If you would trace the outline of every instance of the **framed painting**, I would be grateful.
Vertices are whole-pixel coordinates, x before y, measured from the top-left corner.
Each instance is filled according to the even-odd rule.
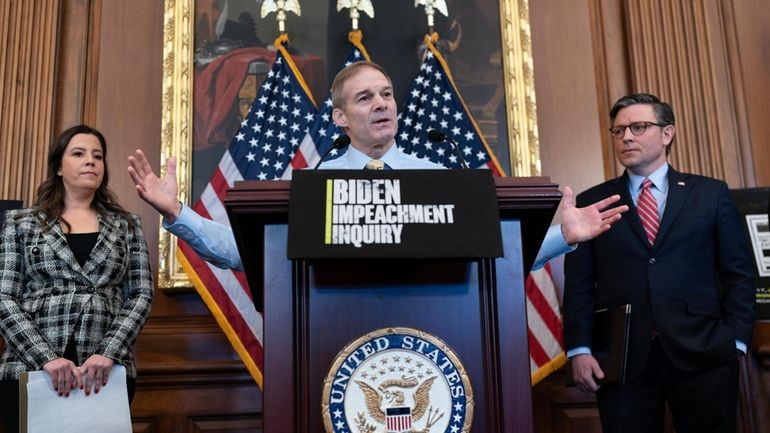
[[[278,32],[275,14],[260,18],[261,0],[165,0],[161,158],[177,157],[181,200],[190,206],[197,200],[251,105],[275,55],[271,45]],[[536,110],[528,13],[528,0],[446,0],[449,16],[437,15],[433,29],[439,34],[438,47],[444,54],[459,91],[506,174],[517,176],[539,175],[540,168],[536,120]],[[351,25],[348,10],[337,11],[338,0],[299,1],[302,11],[301,16],[290,15],[285,26],[290,39],[290,51],[318,104],[326,98],[331,79],[341,67],[349,51],[347,35]],[[393,81],[397,101],[404,101],[421,62],[423,36],[429,31],[423,6],[415,7],[413,0],[372,0],[375,17],[362,16],[359,22],[364,36],[363,43],[373,60],[388,70]],[[158,287],[170,290],[192,287],[176,257],[176,238],[160,229]]]

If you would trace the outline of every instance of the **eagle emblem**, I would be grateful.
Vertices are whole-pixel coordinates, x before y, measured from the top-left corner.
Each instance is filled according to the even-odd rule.
[[[279,14],[285,14],[285,11],[292,12],[298,16],[301,16],[301,9],[298,0],[266,0],[262,3],[261,12],[261,17],[264,18],[269,14],[275,12]]]
[[[448,16],[448,10],[447,5],[445,0],[415,0],[415,7],[421,5],[425,6],[426,14],[433,15],[435,10],[437,10],[445,16]]]
[[[374,18],[374,9],[371,0],[338,0],[337,7],[338,12],[345,8],[356,9],[356,16],[358,15],[358,11],[362,12],[368,15],[369,17]]]
[[[384,328],[360,337],[346,346],[338,355],[325,381],[322,405],[326,433],[466,433],[470,431],[474,405],[470,381],[459,359],[444,342],[429,334],[410,328]]]
[[[398,379],[388,379],[375,389],[364,381],[359,380],[355,381],[361,389],[365,396],[365,403],[369,416],[379,423],[387,426],[386,433],[429,433],[430,427],[438,421],[443,415],[438,409],[431,409],[425,428],[418,430],[412,430],[412,423],[420,420],[425,414],[430,402],[430,388],[437,377],[433,376],[425,380],[414,393],[412,406],[405,406],[405,394],[403,390],[417,386],[417,381],[414,377]],[[390,406],[383,410],[383,400]]]

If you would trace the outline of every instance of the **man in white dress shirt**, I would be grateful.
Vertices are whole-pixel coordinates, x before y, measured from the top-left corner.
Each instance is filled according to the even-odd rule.
[[[351,139],[348,151],[338,158],[321,164],[321,169],[363,169],[375,163],[386,169],[442,169],[446,167],[401,152],[394,143],[398,128],[396,105],[392,83],[385,71],[377,64],[362,61],[351,64],[337,74],[331,88],[334,121]],[[176,164],[174,157],[168,159],[166,173],[161,179],[157,176],[141,150],[137,150],[133,156],[129,156],[129,173],[141,198],[154,207],[163,217],[163,227],[186,242],[205,260],[220,268],[243,269],[231,227],[203,218],[177,199]],[[561,205],[562,224],[550,227],[533,268],[540,268],[549,260],[574,249],[579,242],[591,239],[607,230],[629,208],[625,205],[606,209],[620,198],[616,195],[582,208],[575,207],[571,189],[565,186],[564,199]]]
[[[351,145],[347,152],[337,159],[325,162],[319,167],[323,169],[364,169],[370,161],[383,161],[385,169],[445,169],[442,165],[401,152],[395,144],[395,137],[398,130],[397,111],[393,87],[389,77],[379,65],[369,62],[356,62],[341,70],[333,81],[331,90],[333,111],[332,115],[334,122],[351,138]]]

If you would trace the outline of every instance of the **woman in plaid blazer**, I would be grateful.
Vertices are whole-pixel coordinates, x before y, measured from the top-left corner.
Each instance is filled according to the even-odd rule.
[[[33,208],[7,212],[0,240],[0,332],[7,345],[0,359],[0,395],[6,404],[0,404],[0,412],[13,432],[18,412],[18,380],[20,372],[43,369],[52,376],[54,388],[60,396],[67,396],[72,389],[79,386],[88,394],[105,385],[111,368],[116,363],[126,367],[131,395],[136,371],[132,351],[132,346],[149,313],[153,295],[153,285],[148,253],[138,217],[122,209],[109,189],[105,138],[96,130],[84,125],[69,128],[53,142],[48,155],[48,177],[39,187],[37,200]]]

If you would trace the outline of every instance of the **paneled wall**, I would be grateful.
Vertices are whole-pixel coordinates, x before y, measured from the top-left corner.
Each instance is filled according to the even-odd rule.
[[[529,1],[543,173],[579,191],[620,173],[609,145],[607,112],[615,99],[632,91],[650,91],[672,101],[678,116],[679,134],[671,160],[678,168],[727,179],[732,187],[770,185],[770,91],[770,3],[765,0],[559,0]],[[143,148],[153,162],[159,160],[163,2],[159,0],[0,0],[0,198],[33,199],[36,186],[44,175],[45,151],[52,135],[77,122],[87,122],[102,130],[108,139],[112,186],[124,206],[141,215],[153,259],[157,263],[158,214],[139,200],[125,171],[127,156],[136,148]],[[140,377],[133,408],[136,432],[261,431],[261,395],[195,293],[168,294],[158,292],[150,319],[136,344]],[[559,419],[561,423],[542,426],[538,431],[596,431],[596,414],[591,398],[563,388],[557,375],[535,388],[536,420]],[[766,405],[770,384],[770,333],[762,327],[744,371],[747,375],[742,390]],[[755,412],[742,416],[744,431],[768,432]]]
[[[748,138],[741,137],[741,146],[745,155],[749,155],[753,162],[755,177],[757,186],[770,186],[770,122],[767,121],[770,113],[770,87],[767,82],[770,75],[770,2],[762,0],[735,0],[727,3],[732,9],[726,9],[726,15],[732,12],[737,38],[734,46],[730,46],[731,58],[731,69],[736,74],[740,73],[742,77],[742,86],[743,100],[738,102],[739,123],[748,130]]]
[[[0,99],[2,106],[0,113],[0,197],[7,199],[20,199],[30,204],[35,196],[37,185],[44,177],[46,152],[52,133],[52,113],[54,109],[54,78],[56,67],[56,50],[60,5],[59,0],[42,0],[34,2],[19,0],[1,0],[0,6]]]
[[[677,132],[671,158],[679,170],[698,173],[726,180],[733,187],[754,184],[753,166],[746,172],[742,163],[741,134],[745,139],[748,134],[738,128],[738,108],[743,100],[742,79],[740,72],[733,74],[729,64],[737,54],[729,49],[735,45],[735,26],[729,6],[709,1],[684,1],[652,0],[625,2],[628,49],[632,88],[657,94],[665,100],[670,101],[678,115]]]
[[[543,172],[559,183],[572,185],[579,191],[622,172],[611,151],[608,112],[613,102],[623,95],[640,91],[655,93],[673,104],[677,118],[677,135],[670,160],[678,169],[725,179],[732,188],[770,185],[770,140],[770,123],[765,121],[770,113],[770,87],[764,82],[770,74],[770,57],[766,48],[770,42],[770,4],[761,0],[732,1],[700,0],[591,0],[583,2],[554,0],[547,2],[530,2],[530,8]]]

